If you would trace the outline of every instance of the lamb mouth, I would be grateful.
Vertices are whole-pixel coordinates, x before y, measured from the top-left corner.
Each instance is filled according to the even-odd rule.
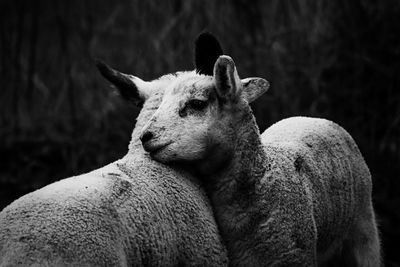
[[[163,149],[172,143],[173,142],[169,142],[161,145],[154,145],[148,146],[150,145],[144,146],[145,151],[149,152],[152,157],[162,150]]]

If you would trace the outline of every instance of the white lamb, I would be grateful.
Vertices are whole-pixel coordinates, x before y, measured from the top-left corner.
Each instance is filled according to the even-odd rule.
[[[227,246],[231,266],[380,266],[380,245],[371,198],[372,185],[369,170],[353,139],[344,129],[332,122],[323,119],[296,117],[280,121],[260,135],[249,104],[265,92],[269,86],[268,82],[260,78],[239,79],[233,60],[227,56],[221,56],[215,61],[197,61],[199,72],[182,73],[167,86],[160,106],[143,130],[142,137],[143,146],[155,160],[191,171],[205,182],[222,235]],[[200,36],[205,44],[210,36]]]
[[[163,93],[163,84],[174,80],[176,76],[168,75],[151,82],[144,82],[131,76],[125,75],[111,69],[102,62],[97,65],[104,76],[119,88],[123,96],[138,103],[144,101],[144,106],[138,117],[135,130],[133,132],[128,154],[123,158],[100,169],[79,176],[61,180],[24,196],[13,202],[0,213],[0,266],[185,266],[227,266],[227,254],[219,234],[208,199],[196,179],[184,172],[175,171],[169,167],[154,161],[144,152],[139,139],[139,133],[158,107]],[[147,94],[140,94],[134,83],[147,88]]]

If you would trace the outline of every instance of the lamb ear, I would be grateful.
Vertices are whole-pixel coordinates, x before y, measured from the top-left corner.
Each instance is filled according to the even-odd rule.
[[[224,55],[218,58],[215,64],[214,69],[214,79],[217,93],[220,98],[227,101],[232,101],[236,100],[239,95],[242,88],[242,84],[238,75],[234,62],[231,57]]]
[[[251,77],[251,78],[242,79],[241,81],[243,86],[242,92],[242,96],[246,99],[248,103],[251,103],[262,95],[267,91],[268,91],[270,85],[268,81],[262,78],[255,77]]]
[[[145,100],[149,97],[150,92],[149,88],[148,83],[132,75],[125,74],[113,69],[106,64],[102,61],[97,59],[95,62],[98,69],[102,76],[110,82],[117,88],[121,95],[125,100],[132,101],[136,106],[141,106]]]
[[[200,74],[209,75],[213,75],[213,68],[215,63],[219,56],[223,54],[223,51],[218,41],[211,33],[207,32],[202,32],[197,38],[195,42],[195,64],[196,72]]]

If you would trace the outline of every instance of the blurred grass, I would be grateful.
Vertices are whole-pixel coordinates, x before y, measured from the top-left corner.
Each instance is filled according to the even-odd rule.
[[[96,71],[92,59],[98,57],[124,72],[134,74],[145,79],[151,79],[168,72],[192,68],[192,44],[198,33],[206,29],[218,36],[226,52],[234,58],[241,76],[259,76],[267,78],[272,84],[271,90],[253,105],[261,130],[284,117],[299,115],[322,117],[333,120],[347,129],[357,142],[370,167],[374,182],[374,199],[380,223],[387,266],[399,266],[400,208],[400,104],[400,2],[395,0],[379,1],[356,0],[350,1],[273,0],[265,1],[224,0],[118,1],[99,1],[1,0],[0,5],[0,135],[0,209],[21,195],[60,179],[96,168],[123,156],[126,152],[137,111],[120,100]]]

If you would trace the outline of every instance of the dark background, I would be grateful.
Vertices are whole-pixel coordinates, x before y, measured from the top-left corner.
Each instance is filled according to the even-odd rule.
[[[122,101],[97,72],[92,59],[98,56],[119,70],[147,79],[152,79],[169,72],[192,69],[193,40],[205,28],[218,36],[226,53],[234,58],[241,77],[258,76],[267,78],[272,84],[270,91],[253,105],[261,130],[283,118],[296,115],[323,117],[335,121],[348,130],[358,144],[370,168],[374,184],[373,196],[378,218],[387,266],[400,266],[400,180],[400,0],[375,1],[359,0],[317,1],[295,0],[245,1],[184,0],[164,1],[97,1],[93,0],[71,1],[3,1],[0,6],[0,210],[18,197],[62,178],[88,171],[120,158],[125,154],[138,110]]]

